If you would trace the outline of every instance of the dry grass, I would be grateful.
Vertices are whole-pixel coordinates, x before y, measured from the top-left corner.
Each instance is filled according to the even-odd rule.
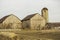
[[[16,33],[19,39],[24,40],[60,40],[60,30],[16,30],[18,31],[14,30],[16,31],[10,31]],[[7,32],[9,32],[8,30]],[[5,31],[6,31],[6,30],[5,29]]]

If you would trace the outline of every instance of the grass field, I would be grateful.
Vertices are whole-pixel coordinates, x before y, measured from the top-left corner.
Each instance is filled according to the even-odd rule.
[[[14,33],[16,33],[19,39],[22,40],[60,40],[60,30],[23,30],[19,31],[14,31]],[[9,31],[8,30],[8,32],[9,32]]]
[[[36,31],[26,31],[18,33],[17,33],[22,40],[60,40],[60,30],[46,30],[38,31],[40,30]]]

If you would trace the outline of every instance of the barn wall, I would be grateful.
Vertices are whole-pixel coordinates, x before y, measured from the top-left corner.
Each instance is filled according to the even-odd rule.
[[[29,30],[30,28],[30,20],[26,20],[28,21],[23,21],[22,24],[24,29],[28,28]]]
[[[35,16],[31,18],[31,29],[40,29],[45,26],[45,19],[38,14],[36,15]]]

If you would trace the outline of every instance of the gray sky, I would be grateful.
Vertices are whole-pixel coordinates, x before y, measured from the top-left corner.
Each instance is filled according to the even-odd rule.
[[[60,0],[0,0],[0,18],[1,18],[6,15],[10,14],[14,14],[15,15],[21,19],[22,19],[26,16],[30,14],[38,13],[41,14],[41,10],[43,7],[47,7],[49,11],[48,15],[49,13],[49,22],[60,22]]]

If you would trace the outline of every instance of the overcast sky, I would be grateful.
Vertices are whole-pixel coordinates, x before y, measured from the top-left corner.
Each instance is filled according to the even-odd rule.
[[[14,14],[15,15],[19,18],[22,19],[26,16],[30,14],[38,13],[41,14],[41,10],[43,7],[47,7],[49,12],[48,11],[49,17],[49,22],[60,22],[60,0],[0,0],[0,18],[1,18],[6,15],[10,14]]]

